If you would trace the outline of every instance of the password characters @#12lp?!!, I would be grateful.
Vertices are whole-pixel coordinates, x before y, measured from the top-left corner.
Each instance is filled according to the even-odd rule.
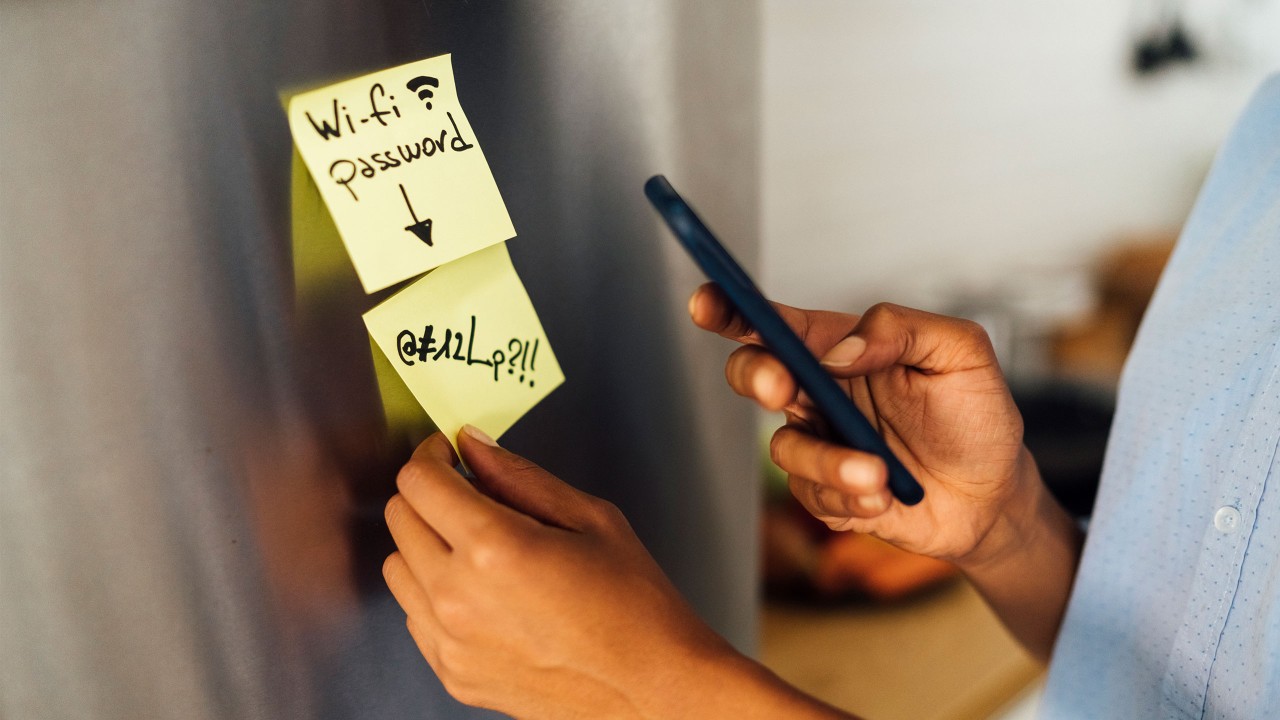
[[[446,327],[442,337],[434,325],[426,325],[420,335],[406,328],[397,335],[397,350],[400,361],[407,366],[448,361],[462,363],[468,366],[484,366],[492,370],[493,382],[499,382],[504,377],[535,387],[536,363],[540,340],[536,338],[532,340],[512,338],[506,342],[505,349],[500,347],[485,355],[482,350],[479,358],[475,354],[475,346],[477,322],[476,317],[471,315],[469,332]]]

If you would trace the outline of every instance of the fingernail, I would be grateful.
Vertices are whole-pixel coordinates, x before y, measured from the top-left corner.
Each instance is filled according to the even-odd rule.
[[[865,340],[858,336],[849,336],[835,345],[821,360],[822,365],[830,367],[846,367],[853,364],[866,350],[867,344]]]
[[[492,447],[498,447],[498,443],[481,429],[469,424],[463,426],[462,431],[475,440],[485,445]]]
[[[879,513],[884,511],[887,507],[887,502],[881,494],[874,495],[861,495],[856,498],[857,504],[864,510],[871,513]]]
[[[842,483],[852,490],[866,493],[874,491],[876,478],[866,464],[855,459],[850,459],[841,463],[838,469],[838,475]]]
[[[767,370],[762,368],[757,370],[751,380],[751,389],[755,399],[772,409],[782,409],[780,403],[785,403],[785,399],[778,396],[781,385],[785,382],[784,376],[776,369]]]
[[[697,299],[699,292],[695,291],[689,298],[688,303],[688,312],[691,318],[695,317],[695,312],[697,304]]]
[[[762,397],[768,390],[768,380],[763,372],[756,372],[751,379],[751,390],[757,400]]]

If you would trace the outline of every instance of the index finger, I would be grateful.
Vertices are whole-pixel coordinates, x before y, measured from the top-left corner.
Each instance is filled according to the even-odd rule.
[[[420,517],[451,547],[465,546],[468,540],[477,529],[501,520],[510,511],[483,494],[453,468],[456,459],[451,446],[441,433],[436,433],[421,444],[397,475],[397,485],[400,493]]]
[[[746,319],[739,313],[720,287],[714,283],[706,283],[698,288],[690,298],[689,311],[692,320],[699,327],[740,343],[759,345],[764,344],[758,334]],[[785,322],[813,354],[822,355],[852,330],[858,322],[858,316],[838,312],[806,310],[774,302],[769,302]]]
[[[737,311],[722,290],[714,283],[705,283],[694,292],[689,301],[689,311],[692,321],[699,327],[732,340],[746,344],[761,344],[758,335],[745,319]]]

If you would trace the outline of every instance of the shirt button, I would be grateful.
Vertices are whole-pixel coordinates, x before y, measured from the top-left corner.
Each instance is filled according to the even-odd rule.
[[[1214,527],[1219,531],[1225,534],[1234,532],[1239,528],[1241,520],[1241,514],[1235,507],[1229,506],[1223,506],[1217,510],[1213,518]]]

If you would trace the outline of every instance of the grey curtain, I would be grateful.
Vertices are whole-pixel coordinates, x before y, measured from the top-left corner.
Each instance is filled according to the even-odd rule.
[[[639,186],[650,173],[666,172],[750,266],[757,248],[758,13],[753,2],[358,2],[354,1],[0,0],[0,540],[0,718],[386,718],[483,716],[447,699],[415,651],[378,573],[389,546],[380,512],[407,447],[384,430],[359,314],[370,301],[355,289],[339,288],[319,307],[291,309],[288,200],[290,144],[278,90],[452,51],[462,99],[520,233],[510,248],[569,379],[503,440],[578,486],[618,502],[658,559],[712,625],[748,651],[754,637],[757,492],[753,413],[722,386],[723,343],[692,331],[683,304],[699,278],[645,206]]]

